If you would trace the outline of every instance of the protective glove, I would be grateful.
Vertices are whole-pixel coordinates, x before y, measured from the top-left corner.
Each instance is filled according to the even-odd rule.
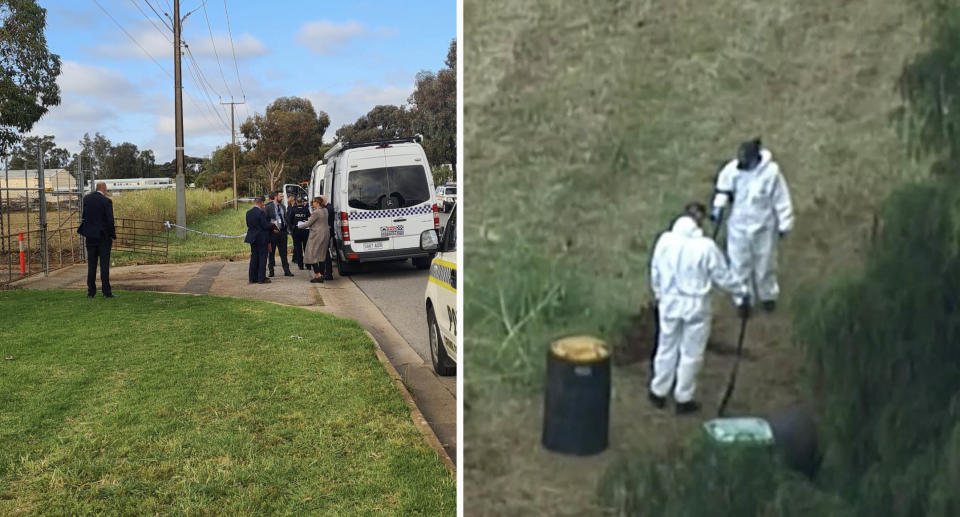
[[[306,222],[304,221],[302,221],[297,223],[297,228],[301,229],[305,227],[306,226]]]
[[[722,213],[722,207],[713,207],[711,211],[709,216],[709,220],[713,222],[717,222],[720,218]]]

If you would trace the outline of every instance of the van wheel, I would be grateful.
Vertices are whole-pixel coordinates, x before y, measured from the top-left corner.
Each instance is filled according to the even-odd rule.
[[[346,260],[338,257],[336,261],[337,263],[337,269],[339,276],[348,276],[354,272],[354,268],[346,263]]]
[[[424,270],[430,268],[431,263],[433,259],[429,256],[427,257],[419,257],[411,259],[413,266],[420,270]]]
[[[442,337],[438,323],[432,305],[428,307],[427,318],[431,359],[434,370],[438,375],[445,376],[455,375],[456,367],[447,354],[442,342]]]

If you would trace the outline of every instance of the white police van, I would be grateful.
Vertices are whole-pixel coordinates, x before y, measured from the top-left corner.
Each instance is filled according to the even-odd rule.
[[[365,142],[339,142],[324,155],[325,163],[316,165],[308,190],[310,195],[320,191],[332,205],[335,213],[335,238],[331,240],[331,254],[335,258],[340,276],[348,274],[361,263],[410,259],[418,269],[429,269],[433,254],[420,249],[420,234],[427,229],[439,230],[439,220],[431,171],[419,137]]]
[[[430,350],[433,368],[440,375],[454,375],[456,368],[457,305],[457,286],[456,227],[457,222],[456,205],[454,205],[441,237],[432,229],[424,231],[420,237],[420,246],[422,250],[437,253],[430,266],[430,273],[425,293],[425,302]]]

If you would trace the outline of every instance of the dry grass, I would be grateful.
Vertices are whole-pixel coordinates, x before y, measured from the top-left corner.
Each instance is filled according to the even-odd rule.
[[[797,289],[830,271],[857,263],[870,233],[876,204],[896,185],[920,175],[924,167],[906,160],[901,139],[887,117],[900,103],[893,86],[904,62],[921,48],[919,19],[911,7],[879,0],[852,2],[817,0],[808,2],[715,0],[704,2],[610,1],[583,6],[552,0],[518,3],[499,1],[466,3],[465,153],[467,220],[466,362],[472,366],[466,378],[466,508],[476,515],[585,512],[603,461],[582,463],[546,456],[538,447],[540,360],[548,331],[574,326],[613,338],[617,324],[647,301],[646,271],[651,242],[687,200],[709,198],[716,166],[732,156],[738,142],[759,134],[772,150],[790,183],[799,225],[781,248],[782,289],[788,306]],[[789,346],[790,321],[782,315],[752,323],[748,341],[758,360],[743,369],[733,410],[759,413],[798,397],[799,351]],[[644,368],[615,371],[615,390],[624,398],[614,416],[632,422],[612,436],[614,448],[656,449],[657,419],[643,409]],[[708,406],[724,381],[730,358],[708,356],[701,389]],[[716,335],[729,343],[731,313],[720,309]],[[561,294],[535,314],[536,303],[512,303],[517,299],[543,300],[559,284]],[[509,325],[528,320],[503,350]]]

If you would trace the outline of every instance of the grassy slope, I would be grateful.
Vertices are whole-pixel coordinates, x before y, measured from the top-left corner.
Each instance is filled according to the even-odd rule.
[[[201,235],[187,232],[185,240],[177,240],[174,232],[170,232],[168,257],[159,261],[172,263],[181,262],[192,262],[213,259],[227,259],[240,257],[249,258],[249,246],[241,239],[228,239]],[[228,208],[216,214],[199,218],[187,227],[205,232],[233,236],[246,234],[245,212],[253,205],[240,204],[238,212]],[[159,260],[140,254],[118,253],[113,255],[117,265],[128,265],[138,263],[155,263]]]
[[[544,0],[522,4],[500,1],[466,3],[465,116],[467,232],[466,361],[472,366],[465,380],[470,409],[466,419],[467,503],[491,496],[504,501],[501,512],[524,507],[512,468],[484,468],[501,449],[518,445],[495,428],[517,407],[536,413],[507,379],[521,379],[537,396],[546,337],[564,329],[583,329],[613,338],[625,317],[647,300],[646,269],[653,239],[686,200],[707,198],[716,167],[731,156],[740,140],[761,134],[788,176],[797,212],[798,227],[781,249],[782,286],[787,304],[802,285],[836,268],[854,264],[869,232],[878,198],[922,169],[905,161],[899,136],[887,116],[899,103],[894,84],[903,62],[920,48],[919,21],[909,6],[878,0],[855,2],[815,1],[601,2],[586,9],[571,3]],[[756,377],[745,371],[738,390],[747,408],[757,410],[776,398],[770,391],[796,392],[797,350],[789,348],[789,323],[785,314],[755,323],[751,343],[759,357]],[[635,390],[643,389],[642,370],[623,372]],[[717,358],[708,357],[706,375],[708,381]],[[719,332],[730,325],[721,318]]]
[[[408,409],[375,356],[372,343],[354,322],[272,304],[218,298],[131,293],[114,301],[77,299],[57,291],[0,293],[0,355],[14,357],[0,366],[0,514],[32,513],[49,514],[283,514],[304,513],[335,514],[451,515],[455,510],[455,483],[411,424]]]

